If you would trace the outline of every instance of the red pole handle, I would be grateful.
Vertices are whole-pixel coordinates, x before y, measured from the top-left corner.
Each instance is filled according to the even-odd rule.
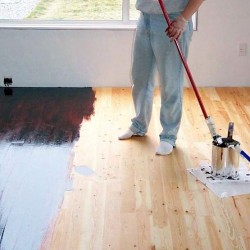
[[[190,82],[195,94],[198,101],[203,114],[206,120],[209,116],[207,114],[207,113],[204,106],[197,88],[195,82],[193,78],[190,70],[185,57],[184,56],[182,52],[178,42],[177,39],[174,39],[175,44],[177,48],[178,52],[180,56],[186,71],[189,78]],[[169,17],[163,2],[163,0],[158,0],[164,16],[169,27],[171,25],[171,21]]]

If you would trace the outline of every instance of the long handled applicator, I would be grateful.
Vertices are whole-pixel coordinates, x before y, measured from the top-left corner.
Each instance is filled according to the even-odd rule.
[[[182,52],[178,42],[177,39],[173,39],[181,59],[184,66],[194,92],[199,104],[208,127],[211,135],[213,139],[216,143],[221,144],[223,143],[222,138],[221,136],[217,134],[216,130],[215,125],[212,119],[207,113],[202,101],[199,93],[192,75],[186,60]],[[169,28],[171,25],[171,21],[169,17],[163,2],[163,0],[158,0],[162,11],[167,23]],[[239,144],[235,149],[239,154],[245,158],[250,162],[250,156],[240,148]]]

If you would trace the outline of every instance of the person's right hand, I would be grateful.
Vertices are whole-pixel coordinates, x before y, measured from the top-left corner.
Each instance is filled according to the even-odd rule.
[[[188,21],[181,15],[180,15],[174,20],[173,20],[169,27],[166,29],[166,33],[169,38],[170,38],[171,42],[175,40],[175,39],[178,40],[181,36],[185,30],[186,26]]]

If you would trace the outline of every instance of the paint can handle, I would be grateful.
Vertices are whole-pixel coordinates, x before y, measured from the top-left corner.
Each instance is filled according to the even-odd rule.
[[[228,133],[227,138],[232,140],[233,136],[234,127],[234,123],[233,122],[229,122],[228,131]]]

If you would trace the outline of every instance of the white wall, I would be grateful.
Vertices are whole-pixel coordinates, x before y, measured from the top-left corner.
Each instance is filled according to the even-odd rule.
[[[59,86],[63,87],[76,86],[124,86],[129,84],[130,80],[129,76],[131,59],[131,49],[133,38],[133,32],[129,31],[101,30],[2,30],[0,33],[0,41],[4,49],[0,52],[1,63],[0,76],[3,80],[4,75],[11,75],[15,86]]]
[[[58,86],[62,87],[105,86],[130,86],[131,51],[133,46],[134,30],[46,30],[0,29],[0,86],[3,86],[3,76],[13,76],[13,86],[46,86],[53,87]],[[250,0],[237,1],[233,0],[206,0],[200,9],[199,16],[198,31],[194,32],[188,60],[191,71],[198,86],[250,86],[250,30],[249,26],[250,20]],[[247,43],[248,49],[247,56],[238,56],[238,43]]]
[[[250,86],[250,30],[249,26],[250,22],[250,0],[244,0],[236,1],[232,0],[206,0],[200,9],[199,14],[198,32],[194,32],[193,40],[190,49],[189,63],[194,75],[197,80],[197,85],[202,86]],[[247,43],[248,49],[247,56],[238,56],[238,43]]]

